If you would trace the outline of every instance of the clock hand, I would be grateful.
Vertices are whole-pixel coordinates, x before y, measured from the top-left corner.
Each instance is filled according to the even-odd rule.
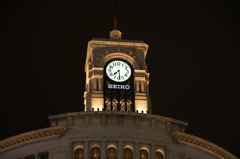
[[[115,72],[114,75],[116,75],[117,74],[119,70]]]
[[[120,70],[118,70],[119,74],[119,81],[120,79]]]

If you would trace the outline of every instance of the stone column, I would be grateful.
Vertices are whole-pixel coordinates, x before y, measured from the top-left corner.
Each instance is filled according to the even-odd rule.
[[[145,93],[145,81],[141,81],[141,89],[142,93]]]
[[[122,141],[120,139],[118,142],[118,159],[123,159],[123,150]]]
[[[140,155],[139,142],[135,142],[135,146],[134,155],[134,159],[140,159]]]
[[[155,145],[151,144],[151,152],[150,157],[151,159],[155,159],[156,158],[155,155],[156,154],[155,151]]]
[[[84,157],[85,159],[89,159],[90,157],[89,145],[89,141],[85,141],[84,144]]]
[[[102,78],[98,78],[98,90],[100,91],[104,90],[102,89],[103,85],[102,82]]]
[[[149,85],[150,84],[146,83],[146,92],[148,96],[149,94]]]
[[[107,159],[106,154],[106,141],[103,140],[102,142],[101,149],[101,159]]]
[[[93,79],[92,77],[89,81],[89,92],[93,91]]]
[[[93,91],[96,91],[97,89],[97,79],[95,78],[91,79],[93,80]]]
[[[135,82],[136,93],[139,93],[139,88],[140,90],[139,85],[139,81],[137,79]]]

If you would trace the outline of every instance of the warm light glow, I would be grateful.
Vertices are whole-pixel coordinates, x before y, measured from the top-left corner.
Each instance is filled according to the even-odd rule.
[[[128,148],[132,150],[133,152],[133,148],[129,145],[126,146],[122,149],[127,149]]]
[[[92,105],[92,111],[102,111],[104,107],[103,103],[105,102],[103,100],[105,99],[101,98],[93,98],[91,99]]]
[[[108,149],[113,147],[113,148],[117,149],[117,147],[115,145],[111,144],[106,148]]]
[[[139,112],[137,113],[142,113],[143,110],[143,113],[147,113],[148,109],[148,105],[147,100],[135,100],[135,110]]]
[[[82,149],[84,148],[80,145],[78,145],[74,148],[74,152],[76,149]]]
[[[163,155],[164,155],[164,151],[160,149],[157,149],[156,152],[158,152],[162,154]]]

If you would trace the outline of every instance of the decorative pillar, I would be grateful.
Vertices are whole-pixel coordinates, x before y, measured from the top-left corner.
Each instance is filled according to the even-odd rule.
[[[146,94],[149,95],[149,84],[146,80]]]
[[[98,87],[99,91],[103,91],[102,87],[103,88],[102,78],[98,78],[99,82],[98,80],[98,85],[99,89]]]
[[[139,85],[139,81],[138,80],[134,81],[137,83],[135,83],[136,93],[139,93],[139,88],[140,90]]]
[[[166,128],[167,132],[171,132],[171,122],[166,122]]]
[[[71,116],[69,116],[67,117],[68,121],[68,126],[72,126],[73,124],[73,117]]]
[[[89,115],[85,115],[84,118],[84,123],[85,125],[89,125],[90,123],[90,116]]]
[[[135,142],[134,158],[136,159],[140,159],[140,155],[139,142]]]
[[[122,141],[120,139],[118,142],[118,159],[123,159],[123,150]]]
[[[156,128],[156,119],[151,119],[151,123],[149,124],[151,124],[151,128],[154,129]]]
[[[93,79],[92,77],[89,81],[89,87],[90,93],[93,89]]]
[[[85,141],[84,148],[84,157],[85,159],[89,159],[90,157],[89,145],[89,141]]]
[[[151,152],[150,157],[151,159],[155,159],[156,158],[155,155],[156,154],[155,149],[155,145],[151,144]]]
[[[101,159],[106,159],[107,158],[106,155],[106,141],[104,140],[102,141],[101,150]]]
[[[50,123],[51,121],[51,127],[57,126],[57,119],[51,119]]]
[[[145,93],[145,81],[141,81],[141,92],[144,93]]]
[[[91,79],[93,80],[93,91],[96,91],[97,89],[97,79],[95,78]]]

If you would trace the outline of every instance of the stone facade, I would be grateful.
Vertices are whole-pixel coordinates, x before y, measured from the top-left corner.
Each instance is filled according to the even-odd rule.
[[[148,45],[141,41],[121,40],[121,32],[115,30],[110,33],[112,39],[94,39],[88,43],[88,45],[85,68],[86,76],[86,88],[84,94],[85,111],[53,115],[49,116],[51,127],[32,131],[11,137],[4,140],[0,141],[0,159],[101,159],[197,159],[236,159],[238,158],[224,149],[210,142],[184,132],[189,123],[167,117],[150,114],[152,113],[148,86],[149,82],[149,75],[145,61],[148,49]],[[134,72],[133,77],[134,96],[135,112],[108,111],[104,111],[104,88],[103,86],[104,74],[103,70],[107,62],[115,59],[120,59],[130,64]]]
[[[94,158],[91,153],[91,149],[94,147],[100,147],[100,158],[108,158],[107,148],[112,147],[117,148],[117,158],[125,158],[123,150],[126,148],[131,148],[133,153],[133,159],[141,158],[140,153],[141,150],[146,150],[149,159],[155,159],[156,152],[161,152],[163,159],[224,159],[237,159],[237,157],[220,147],[210,142],[192,135],[186,134],[185,131],[188,123],[167,117],[147,114],[124,112],[115,112],[93,111],[89,112],[76,112],[49,116],[51,127],[25,133],[0,141],[0,159],[20,159],[35,157],[35,159],[40,159],[42,154],[48,154],[48,159],[74,159],[74,151],[79,147],[83,149],[84,153],[84,158]]]

